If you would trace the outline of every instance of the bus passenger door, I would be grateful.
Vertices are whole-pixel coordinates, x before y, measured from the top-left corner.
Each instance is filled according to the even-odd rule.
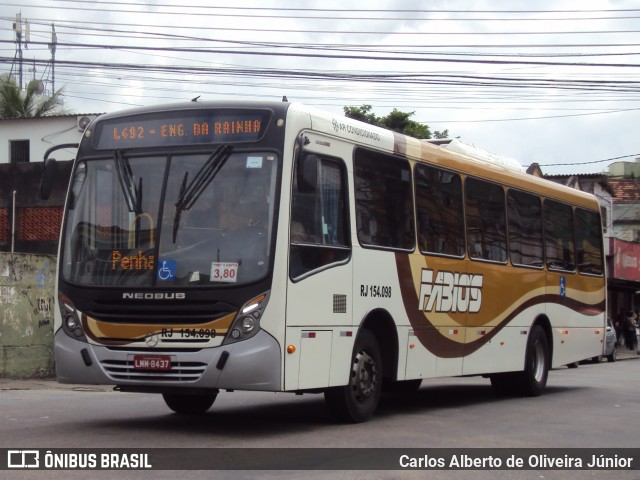
[[[347,185],[347,170],[341,159],[304,152],[298,159],[294,175],[291,206],[289,261],[289,276],[287,292],[286,325],[286,345],[293,345],[296,350],[285,357],[285,390],[317,388],[346,384],[348,378],[348,368],[355,335],[352,328],[352,274]]]

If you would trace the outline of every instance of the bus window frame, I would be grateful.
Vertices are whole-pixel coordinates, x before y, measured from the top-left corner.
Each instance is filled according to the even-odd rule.
[[[291,198],[289,208],[289,256],[288,275],[291,281],[295,283],[318,273],[337,266],[347,264],[351,261],[353,249],[351,241],[351,216],[348,168],[344,159],[335,156],[305,153],[301,150],[297,154],[291,185]],[[319,170],[325,162],[336,166],[340,174],[341,199],[343,216],[341,220],[343,224],[345,245],[324,244],[311,241],[293,240],[294,208],[296,197],[296,188],[299,194],[312,194],[316,196],[320,196],[321,186],[318,181],[321,177]],[[326,262],[295,275],[293,271],[294,258],[300,254],[294,254],[294,249],[306,249],[311,252],[345,252],[344,258]],[[312,162],[316,169],[315,175],[310,176],[308,171],[311,157],[315,157]],[[316,184],[312,186],[308,184],[308,180],[312,177],[316,179]],[[298,172],[302,167],[306,172]]]
[[[413,169],[413,178],[414,208],[415,223],[416,243],[418,249],[422,255],[456,259],[464,259],[467,253],[464,201],[464,181],[463,176],[459,172],[452,170],[443,168],[429,163],[421,162],[416,162]],[[460,201],[460,220],[459,224],[461,236],[461,254],[457,255],[432,251],[422,248],[420,241],[421,237],[420,228],[420,222],[418,218],[418,184],[417,186],[418,176],[417,171],[419,168],[430,169],[450,174],[455,176],[459,179],[460,193],[459,199]]]
[[[506,201],[507,227],[507,240],[509,255],[508,254],[509,260],[514,267],[538,270],[544,270],[546,263],[544,227],[543,210],[543,201],[541,197],[535,193],[521,189],[508,187],[505,197]],[[539,208],[538,215],[540,223],[540,241],[541,261],[541,265],[518,263],[520,262],[514,262],[511,253],[512,252],[511,245],[511,229],[509,201],[511,192],[526,195],[537,199]]]
[[[603,239],[602,234],[597,236],[599,243],[596,247],[598,252],[600,253],[600,272],[598,273],[587,272],[582,270],[578,261],[578,235],[577,220],[578,216],[576,212],[580,211],[594,215],[597,219],[598,224],[601,230],[603,229],[602,216],[600,211],[593,210],[578,206],[576,206],[573,211],[574,227],[574,240],[576,264],[576,270],[580,275],[600,278],[605,275],[605,257]]]
[[[353,167],[354,211],[356,226],[356,233],[359,245],[363,248],[384,251],[410,253],[415,252],[417,248],[415,202],[415,197],[413,173],[411,163],[407,157],[382,152],[367,148],[357,145],[353,152]],[[406,168],[409,175],[408,183],[409,187],[409,204],[411,210],[405,220],[410,220],[412,246],[409,248],[404,248],[363,242],[360,232],[360,226],[358,190],[356,184],[359,180],[356,163],[361,152],[374,155],[378,159],[384,159],[387,161],[402,162]],[[371,169],[369,164],[367,169]],[[370,164],[371,159],[368,160]]]
[[[556,199],[547,197],[543,199],[542,212],[543,223],[544,247],[545,266],[549,272],[577,273],[576,256],[576,244],[574,218],[574,206]],[[558,266],[553,266],[550,262],[547,233],[546,222],[545,209],[548,203],[554,203],[561,206],[567,207],[571,213],[571,221],[567,223],[569,224],[571,229],[571,236],[572,248],[570,249],[572,256],[571,269]],[[559,228],[554,228],[553,232],[559,232]],[[558,224],[553,226],[558,227]]]
[[[465,175],[463,183],[463,198],[466,244],[466,254],[470,260],[478,262],[489,263],[497,265],[507,265],[509,261],[508,223],[507,214],[506,196],[505,192],[507,185],[503,183],[498,183],[482,178],[470,175]],[[502,191],[503,219],[504,235],[504,260],[495,260],[491,258],[486,258],[482,256],[477,256],[471,255],[471,243],[469,237],[470,229],[468,219],[468,205],[469,197],[467,189],[469,181],[474,181],[497,187]]]

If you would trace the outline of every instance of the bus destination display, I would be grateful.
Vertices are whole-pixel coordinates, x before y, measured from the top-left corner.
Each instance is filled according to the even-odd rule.
[[[179,112],[173,115],[158,116],[154,115],[107,120],[97,125],[93,141],[94,148],[100,150],[130,148],[141,148],[159,146],[171,146],[220,143],[253,142],[261,138],[269,122],[270,112],[263,110],[234,112],[219,111]]]

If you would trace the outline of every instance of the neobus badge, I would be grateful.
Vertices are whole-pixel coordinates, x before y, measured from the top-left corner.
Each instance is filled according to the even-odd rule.
[[[186,294],[183,292],[125,292],[121,295],[123,299],[150,300],[182,300],[186,298]]]
[[[438,271],[434,282],[434,271],[429,269],[422,269],[419,301],[419,307],[421,311],[429,311],[444,312],[463,312],[476,313],[481,309],[482,297],[483,276],[456,272]]]

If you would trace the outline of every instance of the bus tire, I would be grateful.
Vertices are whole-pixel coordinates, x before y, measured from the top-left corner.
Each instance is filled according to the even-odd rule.
[[[527,343],[525,362],[525,369],[517,374],[518,385],[520,393],[527,396],[540,396],[546,387],[550,362],[549,345],[546,333],[542,327],[538,325],[534,325],[530,333]]]
[[[326,404],[331,414],[343,422],[358,423],[363,422],[371,418],[377,407],[381,395],[382,385],[382,369],[380,349],[376,338],[368,329],[364,329],[359,333],[354,346],[349,382],[346,386],[328,388],[324,394]]]
[[[217,396],[217,391],[216,393],[206,394],[182,394],[166,393],[162,394],[164,401],[170,409],[179,414],[195,415],[205,413],[213,404]]]
[[[547,336],[543,328],[538,325],[534,325],[527,340],[527,345],[525,357],[525,366],[523,371],[494,374],[490,376],[491,384],[494,391],[499,395],[511,395],[540,396],[546,386],[550,362],[549,347]]]

